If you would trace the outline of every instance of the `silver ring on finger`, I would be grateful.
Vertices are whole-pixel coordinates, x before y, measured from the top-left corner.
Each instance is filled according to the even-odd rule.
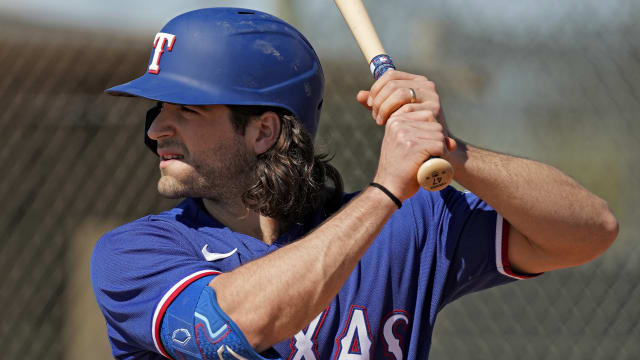
[[[414,89],[413,88],[409,88],[410,94],[410,103],[415,103],[417,99],[416,98],[416,93]]]

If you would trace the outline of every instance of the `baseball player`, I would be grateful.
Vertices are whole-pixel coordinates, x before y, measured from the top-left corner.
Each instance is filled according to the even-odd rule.
[[[154,38],[147,70],[142,77],[107,90],[109,94],[143,97],[158,102],[147,114],[145,142],[158,156],[161,176],[157,188],[164,197],[184,199],[176,208],[131,222],[103,235],[93,251],[91,270],[94,292],[106,322],[114,357],[126,359],[427,359],[436,315],[447,304],[468,293],[526,278],[551,270],[585,263],[602,253],[617,236],[617,222],[606,203],[551,166],[473,147],[458,139],[453,140],[441,118],[440,102],[433,83],[424,77],[397,71],[389,71],[368,90],[357,93],[357,99],[384,129],[379,164],[372,185],[355,194],[344,194],[339,174],[322,154],[314,154],[313,145],[323,99],[323,72],[312,46],[297,30],[274,16],[248,9],[214,8],[192,11],[173,18]],[[415,179],[418,167],[430,156],[441,156],[453,164],[457,181],[472,192],[461,192],[451,187],[435,193],[420,190]]]

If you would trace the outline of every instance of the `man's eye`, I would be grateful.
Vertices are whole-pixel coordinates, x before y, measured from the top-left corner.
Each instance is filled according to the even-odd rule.
[[[191,107],[189,106],[183,106],[181,107],[182,111],[184,111],[190,113],[197,113],[197,111]]]

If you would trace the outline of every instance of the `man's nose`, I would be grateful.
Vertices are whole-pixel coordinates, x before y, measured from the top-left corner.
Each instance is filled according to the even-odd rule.
[[[170,137],[175,134],[175,128],[172,120],[175,115],[174,109],[175,105],[165,103],[162,108],[159,114],[151,124],[147,132],[148,137],[153,140],[157,141],[161,139]]]

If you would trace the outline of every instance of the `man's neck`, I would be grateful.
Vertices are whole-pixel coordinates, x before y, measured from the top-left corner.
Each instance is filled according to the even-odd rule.
[[[278,221],[272,218],[265,217],[253,211],[246,208],[241,201],[233,204],[206,199],[203,199],[204,206],[210,215],[233,231],[245,234],[261,240],[267,244],[271,244],[277,239],[280,234]]]

